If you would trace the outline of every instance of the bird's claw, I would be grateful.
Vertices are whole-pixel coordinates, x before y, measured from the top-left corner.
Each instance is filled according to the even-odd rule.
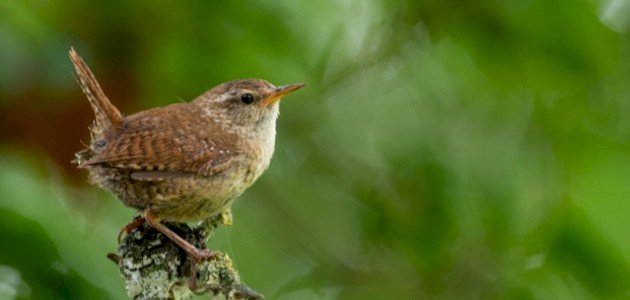
[[[120,245],[121,241],[123,234],[124,234],[128,233],[142,225],[147,220],[143,217],[138,217],[124,226],[119,233],[117,239]]]
[[[191,260],[191,266],[189,280],[189,288],[192,292],[196,289],[197,285],[197,268],[198,264],[201,260],[205,259],[209,260],[217,257],[217,252],[206,249],[200,249],[202,250],[197,249],[196,253],[192,253],[190,256]]]

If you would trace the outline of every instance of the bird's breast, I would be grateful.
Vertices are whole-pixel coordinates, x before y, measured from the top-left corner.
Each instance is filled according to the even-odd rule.
[[[262,175],[269,165],[274,152],[275,144],[275,131],[267,137],[263,137],[254,141],[250,141],[249,149],[250,149],[249,153],[250,157],[246,161],[246,172],[244,178],[244,182],[248,187],[252,184]]]

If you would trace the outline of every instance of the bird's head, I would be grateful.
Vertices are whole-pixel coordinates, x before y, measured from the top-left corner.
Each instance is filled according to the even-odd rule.
[[[218,85],[196,100],[211,117],[219,119],[218,122],[225,124],[229,124],[240,129],[247,130],[256,131],[275,124],[279,111],[279,100],[286,95],[303,87],[305,84],[295,84],[285,85],[277,87],[265,80],[257,79],[242,79],[228,82]]]

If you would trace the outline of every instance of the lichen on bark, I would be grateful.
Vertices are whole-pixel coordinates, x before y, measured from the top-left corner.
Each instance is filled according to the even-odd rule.
[[[145,222],[145,223],[127,234],[119,246],[118,253],[108,255],[118,266],[130,299],[186,299],[198,294],[222,295],[227,299],[263,299],[262,295],[250,289],[242,283],[239,276],[227,254],[216,251],[213,258],[199,262],[196,268],[197,278],[194,290],[189,289],[191,262],[187,254],[168,238]],[[228,211],[204,221],[194,228],[182,223],[165,223],[169,228],[200,249],[207,249],[206,242],[216,227],[222,224],[231,225],[231,215]]]

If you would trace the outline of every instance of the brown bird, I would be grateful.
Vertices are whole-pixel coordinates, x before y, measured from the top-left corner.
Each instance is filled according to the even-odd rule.
[[[122,233],[140,225],[144,220],[167,236],[188,253],[194,263],[213,254],[207,250],[200,250],[163,225],[161,221],[182,222],[197,221],[209,218],[230,208],[233,201],[255,182],[268,167],[274,150],[276,120],[279,113],[279,100],[287,94],[303,87],[303,83],[276,87],[265,80],[257,79],[236,80],[219,85],[188,103],[178,103],[151,109],[124,117],[106,96],[90,70],[75,50],[71,49],[69,54],[77,72],[79,82],[95,113],[95,119],[91,128],[91,142],[88,148],[77,153],[75,161],[79,167],[88,169],[91,182],[112,192],[126,205],[137,209],[143,213],[143,218],[124,227]]]

